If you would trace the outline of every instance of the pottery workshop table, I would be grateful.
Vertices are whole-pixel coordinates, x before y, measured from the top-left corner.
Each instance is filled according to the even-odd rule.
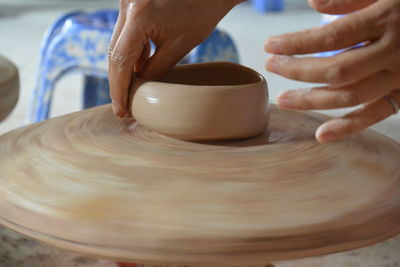
[[[6,118],[11,112],[15,106],[17,102],[19,93],[19,86],[18,71],[16,66],[12,62],[5,58],[0,55],[0,121]]]
[[[12,131],[0,137],[0,222],[11,229],[60,248],[95,257],[142,264],[205,266],[262,266],[283,260],[323,255],[373,245],[400,233],[400,145],[392,140],[369,130],[342,141],[321,145],[314,140],[314,131],[328,117],[315,113],[278,110],[273,104],[269,108],[269,123],[263,134],[245,140],[210,142],[191,142],[170,138],[145,129],[132,118],[117,119],[112,113],[110,105],[70,114]],[[144,88],[145,93],[153,104],[157,98]],[[233,85],[232,90],[239,89]]]

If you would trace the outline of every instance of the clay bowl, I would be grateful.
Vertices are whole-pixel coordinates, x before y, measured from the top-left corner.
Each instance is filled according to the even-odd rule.
[[[146,128],[164,135],[184,140],[200,140],[241,139],[255,136],[264,132],[268,122],[268,88],[265,79],[259,74],[253,70],[240,65],[226,62],[214,62],[179,66],[170,71],[160,82],[136,79],[131,89],[132,98],[131,103],[132,114],[138,122]]]
[[[19,92],[19,84],[18,71],[16,66],[11,62],[5,58],[0,56],[0,121],[4,120],[11,112],[14,108],[18,100]]]

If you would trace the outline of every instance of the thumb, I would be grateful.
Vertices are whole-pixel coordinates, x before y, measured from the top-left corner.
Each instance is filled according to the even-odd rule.
[[[139,77],[149,80],[159,80],[164,75],[184,57],[191,49],[182,49],[182,47],[170,45],[164,45],[158,47],[152,57],[147,60],[140,73],[139,72]]]
[[[308,0],[310,6],[319,12],[329,14],[345,14],[353,12],[359,10],[372,4],[377,1],[375,0]]]

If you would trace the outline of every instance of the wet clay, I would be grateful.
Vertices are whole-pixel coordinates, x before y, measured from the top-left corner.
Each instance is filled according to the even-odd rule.
[[[321,145],[314,140],[314,131],[327,118],[316,113],[283,111],[270,104],[270,117],[268,130],[254,138],[238,141],[228,141],[205,144],[184,141],[167,137],[142,127],[132,118],[118,119],[112,114],[111,105],[107,105],[59,117],[10,132],[0,137],[0,223],[26,235],[64,249],[100,258],[108,258],[123,262],[174,264],[195,264],[236,265],[264,264],[271,261],[319,255],[370,245],[400,233],[400,144],[372,131],[367,131],[342,141]]]
[[[11,112],[14,108],[18,100],[19,92],[19,84],[18,71],[16,66],[10,61],[5,58],[0,56],[0,121],[4,120]]]
[[[161,82],[147,81],[136,79],[131,89],[132,105],[132,113],[138,122],[146,128],[164,135],[184,140],[194,140],[198,141],[209,140],[238,139],[253,137],[263,132],[268,124],[268,90],[266,81],[260,74],[248,68],[236,64],[225,62],[207,63],[177,66],[165,76]]]

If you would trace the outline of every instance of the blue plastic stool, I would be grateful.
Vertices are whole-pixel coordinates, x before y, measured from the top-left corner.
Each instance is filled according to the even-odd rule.
[[[278,12],[283,10],[284,8],[284,0],[251,0],[252,5],[253,5],[256,10],[263,13],[268,12]]]
[[[57,81],[67,74],[76,71],[84,74],[83,108],[88,108],[112,102],[109,95],[109,86],[107,77],[108,59],[107,52],[112,33],[118,14],[118,10],[103,10],[92,13],[87,13],[79,11],[70,13],[58,19],[47,31],[42,41],[39,69],[36,86],[33,91],[28,122],[29,123],[37,122],[48,119],[54,90]],[[205,41],[194,49],[182,60],[179,64],[213,61],[222,61],[239,62],[238,53],[234,43],[230,36],[219,30],[215,30]]]

